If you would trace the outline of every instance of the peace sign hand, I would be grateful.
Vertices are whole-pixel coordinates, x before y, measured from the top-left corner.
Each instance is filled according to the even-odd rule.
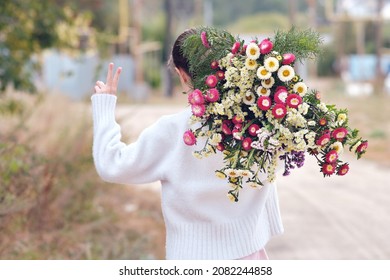
[[[110,62],[108,69],[106,81],[106,84],[101,81],[97,81],[94,88],[95,89],[95,93],[99,93],[116,94],[119,78],[122,68],[120,67],[117,68],[114,75],[113,74],[114,64]]]

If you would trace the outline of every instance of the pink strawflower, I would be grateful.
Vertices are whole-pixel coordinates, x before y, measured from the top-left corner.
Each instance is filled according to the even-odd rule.
[[[246,52],[247,46],[249,45],[245,44],[244,43],[242,50],[241,49],[241,53],[243,56]]]
[[[321,146],[323,146],[327,144],[330,140],[330,133],[324,133],[322,136],[317,139],[316,144],[316,145]]]
[[[217,84],[218,80],[216,76],[214,75],[209,75],[206,79],[206,85],[210,88],[214,88]]]
[[[224,144],[220,142],[220,143],[217,144],[216,149],[222,152],[223,150],[224,152],[225,148]]]
[[[234,127],[236,129],[240,131],[242,131],[243,125],[242,123],[236,123]]]
[[[244,136],[243,138],[241,131],[235,128],[232,130],[233,137],[238,140],[243,140]]]
[[[218,80],[222,80],[226,78],[225,77],[224,71],[220,70],[216,72],[216,77],[217,75]]]
[[[264,39],[260,44],[259,46],[260,50],[260,53],[263,54],[267,54],[272,51],[273,47],[273,43],[268,39]]]
[[[217,69],[219,66],[218,61],[212,61],[210,67],[213,69]]]
[[[244,119],[241,118],[236,115],[235,115],[232,120],[233,123],[235,124],[239,124],[243,123]]]
[[[290,64],[294,62],[296,57],[295,56],[294,54],[290,53],[285,53],[287,54],[283,54],[283,59],[282,64],[286,65]]]
[[[253,125],[250,125],[248,129],[248,133],[252,136],[256,136],[257,134],[257,132],[260,128],[260,126],[256,124],[251,124]]]
[[[191,92],[188,96],[188,102],[192,105],[199,105],[204,104],[204,98],[202,93],[199,89],[195,89],[195,90]]]
[[[287,109],[286,109],[285,105],[281,104],[277,104],[273,107],[272,112],[273,116],[277,119],[283,118],[286,114],[287,113]]]
[[[231,129],[230,128],[230,123],[226,121],[225,120],[222,124],[222,132],[226,135],[231,135],[232,133]]]
[[[277,88],[275,93],[274,98],[275,103],[284,104],[286,103],[287,95],[288,97],[288,92],[286,88],[281,86]]]
[[[334,164],[328,163],[324,163],[322,166],[322,172],[326,175],[330,176],[330,175],[334,174],[335,170],[336,170],[336,166]]]
[[[347,174],[349,170],[349,166],[348,163],[346,163],[342,165],[338,168],[337,175],[342,176],[346,175]]]
[[[191,146],[195,144],[196,144],[196,138],[194,134],[191,130],[187,130],[183,135],[183,139],[185,144]]]
[[[298,108],[298,107],[302,102],[302,97],[297,94],[289,94],[286,99],[286,104],[291,108]]]
[[[332,133],[332,137],[339,141],[341,141],[347,136],[348,132],[348,130],[347,129],[343,127],[338,127],[340,128],[336,128]]]
[[[235,42],[233,45],[232,49],[231,50],[232,53],[235,54],[239,51],[241,45],[240,42]]]
[[[218,101],[220,96],[219,97],[219,93],[217,89],[213,88],[212,88],[208,90],[207,89],[206,96],[206,100],[209,102],[214,102]]]
[[[205,31],[204,31],[202,32],[201,33],[201,37],[202,43],[206,48],[210,48],[210,47],[209,43],[207,39],[207,35]]]
[[[245,137],[247,138],[243,139],[242,144],[243,149],[246,151],[248,151],[252,149],[251,145],[252,141],[253,140],[249,137]]]
[[[260,109],[265,111],[271,108],[272,103],[271,99],[267,96],[260,96],[258,99],[257,104]]]
[[[336,150],[332,150],[330,151],[325,155],[325,159],[327,163],[333,163],[337,161],[338,157],[338,152],[337,154]]]
[[[193,115],[197,117],[202,117],[204,115],[206,108],[204,104],[196,105],[197,104],[191,106],[191,107]]]
[[[364,153],[368,147],[368,141],[365,141],[363,142],[357,147],[356,152],[359,153]]]

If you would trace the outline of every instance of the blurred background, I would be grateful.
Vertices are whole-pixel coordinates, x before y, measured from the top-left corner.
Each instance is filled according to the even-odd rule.
[[[159,183],[127,187],[104,183],[97,177],[92,160],[92,125],[89,99],[97,78],[104,81],[107,64],[111,61],[123,67],[119,88],[118,122],[122,125],[124,141],[133,141],[143,129],[163,115],[178,112],[186,106],[186,97],[181,92],[178,81],[167,65],[173,41],[185,29],[200,25],[211,25],[224,28],[244,39],[272,37],[277,29],[287,30],[293,26],[314,29],[322,34],[324,52],[316,59],[295,66],[310,88],[318,88],[326,102],[349,109],[351,126],[360,129],[362,136],[370,141],[366,157],[358,162],[351,158],[351,171],[345,178],[323,179],[313,163],[287,178],[281,178],[279,186],[280,200],[286,233],[270,243],[268,250],[271,259],[390,259],[390,242],[387,237],[390,233],[390,196],[387,179],[390,169],[390,104],[390,0],[243,0],[239,1],[207,0],[42,0],[38,1],[0,0],[0,259],[163,259],[165,255],[165,232],[160,206]]]

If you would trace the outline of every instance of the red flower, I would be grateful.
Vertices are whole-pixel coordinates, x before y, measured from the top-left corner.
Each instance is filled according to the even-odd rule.
[[[213,69],[217,69],[219,66],[218,61],[212,61],[210,67]]]
[[[222,124],[222,132],[227,135],[231,135],[232,133],[230,126],[229,128],[230,124],[229,126],[230,123],[228,121],[224,121]]]
[[[221,70],[220,70],[216,72],[216,75],[219,80],[221,80],[225,79],[225,75],[223,71]]]
[[[319,123],[321,126],[325,126],[327,123],[327,119],[325,118],[321,118],[319,121]]]
[[[322,166],[322,172],[326,175],[331,175],[335,172],[336,168],[334,164],[328,163],[324,163]]]
[[[235,124],[239,124],[243,123],[244,120],[236,115],[235,115],[232,120],[233,123]]]
[[[218,101],[220,96],[219,97],[219,93],[217,89],[213,88],[209,89],[206,93],[206,100],[209,102],[214,102]]]
[[[242,142],[242,146],[245,151],[248,151],[252,149],[251,145],[252,141],[253,140],[249,137],[246,137]]]
[[[288,97],[288,92],[286,88],[281,86],[277,88],[274,97],[274,101],[277,103],[281,104],[285,104],[286,103],[287,95]]]
[[[349,169],[349,165],[346,163],[342,165],[338,168],[337,175],[342,176],[343,176],[348,173]]]
[[[210,88],[214,88],[217,84],[218,81],[216,76],[214,75],[209,75],[206,79],[206,85]]]
[[[286,105],[281,104],[277,104],[273,107],[272,112],[273,116],[278,119],[281,118],[282,118],[286,115],[287,111],[286,107],[284,106]]]
[[[257,132],[260,128],[260,126],[256,124],[251,124],[253,125],[250,125],[248,129],[248,133],[252,136],[256,136],[257,134]]]
[[[338,158],[338,154],[337,154],[336,150],[332,150],[328,152],[325,157],[327,163],[332,163],[336,162]]]
[[[204,104],[204,98],[202,92],[198,89],[196,89],[188,95],[188,102],[192,105],[199,105]]]
[[[217,144],[216,149],[222,152],[223,150],[224,152],[225,148],[224,144],[220,142],[220,143]]]
[[[234,127],[236,129],[240,131],[242,131],[242,127],[243,127],[242,123],[236,123]]]
[[[258,99],[257,104],[260,109],[265,111],[271,108],[272,103],[270,98],[267,96],[260,96]]]
[[[297,94],[289,94],[286,99],[286,104],[291,108],[298,108],[298,107],[302,102],[302,97]]]
[[[183,135],[183,139],[185,144],[191,146],[195,144],[196,144],[196,138],[194,134],[191,130],[187,130]]]
[[[287,54],[283,54],[283,59],[282,64],[286,65],[290,64],[295,61],[295,55],[291,53],[285,53]]]
[[[202,43],[206,48],[210,48],[210,47],[209,43],[207,39],[207,35],[205,31],[204,31],[202,32],[201,33],[201,39]]]
[[[356,152],[359,153],[364,153],[368,147],[368,141],[365,141],[363,142],[357,147]]]
[[[341,141],[346,137],[348,133],[347,129],[343,127],[338,127],[340,128],[336,128],[332,133],[332,137],[339,141]]]
[[[324,146],[326,144],[330,141],[330,134],[328,133],[324,133],[322,136],[317,139],[316,144],[316,145],[320,146]]]
[[[260,53],[262,54],[266,54],[270,52],[273,48],[273,44],[269,39],[265,39],[260,43],[259,47],[260,49]]]
[[[197,117],[202,117],[204,114],[206,110],[206,109],[205,105],[201,104],[202,105],[192,105],[191,107],[193,115]]]
[[[232,53],[235,54],[239,51],[241,45],[240,42],[235,42],[233,45],[232,49],[231,50]]]

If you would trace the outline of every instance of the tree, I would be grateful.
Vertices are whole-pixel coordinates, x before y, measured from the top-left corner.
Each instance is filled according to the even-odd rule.
[[[16,89],[21,90],[34,91],[34,87],[31,79],[31,74],[39,68],[39,62],[32,59],[32,55],[41,53],[44,49],[52,47],[66,46],[69,40],[63,41],[57,29],[59,23],[67,23],[67,26],[72,26],[74,13],[69,13],[69,8],[60,6],[53,0],[32,1],[18,0],[9,1],[7,0],[0,0],[0,92],[4,91],[8,85],[12,85]]]

